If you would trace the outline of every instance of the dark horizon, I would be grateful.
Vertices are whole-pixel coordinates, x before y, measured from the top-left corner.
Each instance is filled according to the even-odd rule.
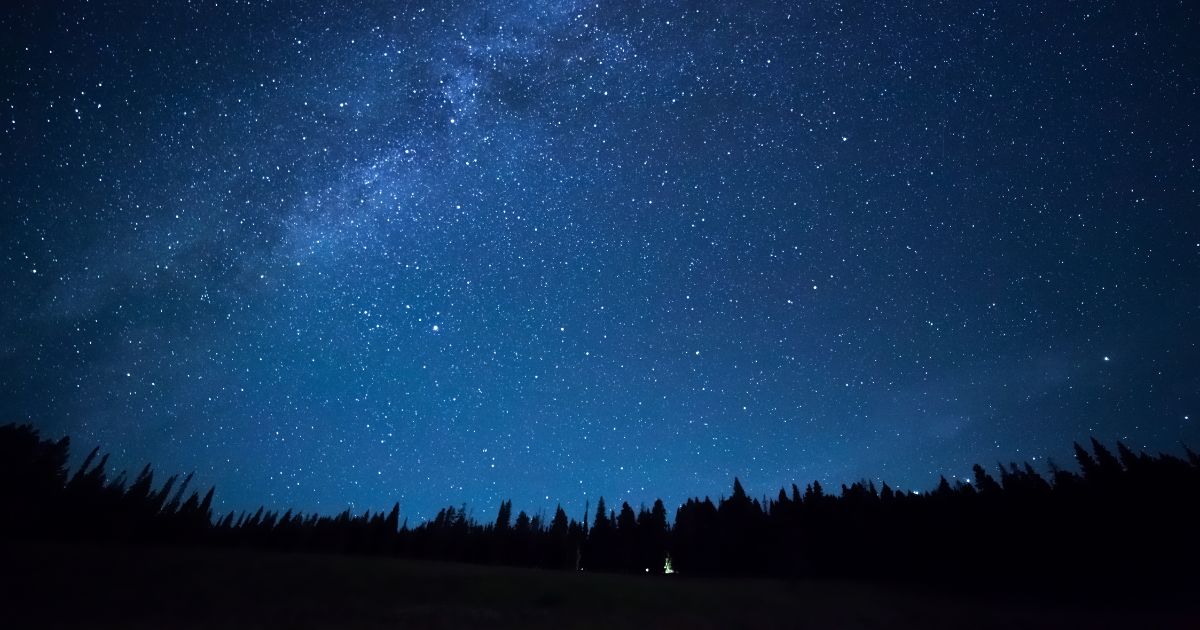
[[[748,491],[736,474],[722,491],[714,493],[692,492],[675,504],[658,496],[635,504],[624,499],[606,499],[604,495],[584,498],[582,507],[574,511],[569,505],[514,506],[510,498],[501,499],[497,506],[472,505],[462,501],[449,501],[428,518],[410,511],[398,499],[381,506],[357,506],[349,504],[327,511],[299,509],[295,506],[259,502],[244,508],[224,507],[216,487],[206,483],[192,471],[161,470],[151,461],[131,470],[112,464],[112,453],[99,446],[82,450],[65,435],[57,438],[44,435],[32,424],[0,424],[3,431],[30,431],[46,444],[63,443],[71,445],[63,472],[70,479],[102,474],[109,484],[127,484],[148,472],[157,480],[156,490],[166,478],[175,483],[186,479],[189,492],[198,498],[206,489],[209,495],[205,504],[211,512],[207,522],[216,525],[228,520],[238,523],[255,514],[293,514],[297,516],[331,518],[343,513],[353,516],[380,514],[395,510],[404,529],[426,527],[449,511],[457,510],[473,525],[486,525],[494,512],[507,509],[510,518],[517,513],[538,519],[544,524],[560,509],[573,524],[580,524],[586,529],[598,514],[600,505],[608,505],[614,513],[623,505],[642,513],[655,503],[667,507],[666,525],[674,526],[678,510],[692,503],[722,504],[734,495],[740,495],[767,510],[781,493],[793,497],[803,489],[805,497],[816,488],[817,493],[839,498],[866,490],[877,497],[880,492],[926,498],[949,489],[959,492],[969,485],[977,492],[996,481],[1015,475],[1019,487],[1025,475],[1039,477],[1053,487],[1058,479],[1068,484],[1085,479],[1096,460],[1108,459],[1109,477],[1136,470],[1135,458],[1185,462],[1200,469],[1200,455],[1187,444],[1180,444],[1176,451],[1149,453],[1142,449],[1132,449],[1121,441],[1115,442],[1120,461],[1115,461],[1109,447],[1091,435],[1088,440],[1074,442],[1067,450],[1073,454],[1067,459],[1043,458],[1044,466],[1035,466],[1032,460],[997,462],[990,466],[975,462],[969,475],[938,475],[938,481],[924,488],[903,488],[878,478],[865,478],[839,483],[823,482],[819,479],[788,483],[764,492]],[[1110,470],[1119,464],[1120,470]]]
[[[259,507],[254,513],[213,513],[214,489],[195,488],[192,476],[158,479],[149,464],[135,476],[107,477],[107,456],[94,449],[77,470],[69,470],[69,439],[46,440],[32,426],[0,425],[0,500],[12,514],[0,524],[5,544],[22,550],[41,543],[49,556],[92,555],[96,545],[154,549],[221,548],[253,552],[308,552],[325,571],[333,569],[332,554],[603,573],[798,580],[846,579],[871,584],[961,588],[962,577],[969,574],[973,588],[996,594],[1038,595],[1046,603],[1076,599],[1096,603],[1113,595],[1128,603],[1191,592],[1198,546],[1191,541],[1194,500],[1200,481],[1200,454],[1187,448],[1185,457],[1139,453],[1118,442],[1113,450],[1092,438],[1088,447],[1072,445],[1079,473],[1057,467],[1045,478],[1027,463],[999,467],[995,476],[976,464],[971,482],[941,480],[934,491],[910,494],[868,482],[827,490],[817,482],[760,500],[750,496],[736,478],[728,497],[691,499],[676,509],[673,523],[662,500],[640,508],[597,500],[593,518],[572,519],[560,505],[551,517],[514,510],[512,501],[502,501],[493,520],[475,518],[466,508],[446,507],[431,521],[412,524],[396,503],[389,511],[310,515]]]
[[[933,480],[923,486],[901,486],[879,476],[840,480],[817,478],[787,482],[775,488],[762,489],[743,482],[743,477],[735,474],[721,487],[712,492],[697,491],[687,492],[677,502],[659,495],[634,502],[625,497],[609,498],[603,494],[582,497],[576,503],[556,502],[552,504],[514,505],[517,511],[549,519],[557,508],[562,508],[573,521],[583,522],[591,519],[598,500],[603,499],[612,506],[627,503],[635,509],[647,508],[656,501],[662,501],[668,508],[668,520],[673,523],[676,509],[692,500],[720,502],[728,498],[735,483],[748,488],[746,492],[750,499],[765,502],[773,499],[780,490],[789,491],[794,486],[803,489],[816,483],[837,495],[846,486],[873,484],[877,490],[886,486],[898,493],[924,495],[936,491],[942,478],[952,484],[975,484],[976,477],[973,466],[982,466],[989,475],[1003,474],[1010,465],[1030,466],[1041,476],[1051,480],[1057,470],[1077,474],[1082,472],[1073,447],[1095,441],[1104,444],[1093,435],[1057,451],[1067,454],[1061,457],[1032,457],[1021,460],[996,460],[989,464],[976,461],[966,475],[935,471]],[[102,453],[106,463],[103,469],[110,481],[121,477],[132,479],[142,468],[150,467],[159,475],[192,478],[192,489],[216,489],[212,504],[213,515],[216,522],[229,515],[248,516],[262,509],[280,514],[290,512],[324,516],[332,516],[347,510],[353,514],[386,512],[394,505],[400,505],[402,520],[413,526],[427,523],[447,508],[464,508],[471,517],[486,523],[500,504],[513,500],[503,496],[496,505],[482,505],[451,499],[428,514],[410,510],[400,496],[376,505],[358,505],[350,503],[332,506],[328,509],[304,509],[299,506],[258,501],[242,506],[229,505],[222,497],[222,491],[195,471],[166,470],[149,461],[130,467],[118,464],[119,458],[105,445],[95,445],[89,448],[72,440],[68,469],[71,474],[81,472],[89,454]],[[1133,450],[1151,455],[1181,457],[1194,451],[1192,445],[1181,442],[1173,449],[1154,451],[1138,448]],[[53,441],[72,437],[65,435],[42,435],[42,439]],[[239,496],[246,488],[240,488],[231,493]]]
[[[696,492],[720,495],[734,477],[755,491],[819,480],[834,487],[866,478],[922,491],[970,475],[973,463],[1071,461],[1070,443],[1090,437],[1158,454],[1200,444],[1200,198],[1196,2],[986,4],[622,2],[471,0],[462,3],[300,2],[282,4],[18,2],[0,17],[0,388],[0,423],[18,422],[112,452],[114,469],[190,471],[231,510],[265,503],[321,513],[401,505],[423,521],[445,505],[565,507],[577,518],[587,498],[677,505]]]

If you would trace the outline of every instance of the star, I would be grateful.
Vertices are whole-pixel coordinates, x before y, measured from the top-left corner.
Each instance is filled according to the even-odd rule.
[[[1194,38],[1190,21],[1139,12],[1154,37],[1098,33],[1094,12],[1075,3],[1048,3],[1041,19],[1059,35],[1032,39],[1021,8],[998,2],[985,22],[953,5],[933,7],[924,20],[893,20],[885,10],[856,12],[806,11],[801,29],[788,3],[454,3],[425,7],[366,1],[374,8],[299,0],[288,3],[193,3],[185,30],[153,3],[130,3],[118,23],[96,3],[71,3],[52,21],[33,3],[18,3],[0,24],[7,87],[1,196],[0,414],[111,452],[114,469],[194,470],[226,509],[340,512],[347,504],[386,510],[397,500],[414,516],[464,504],[483,515],[503,496],[533,515],[553,496],[574,516],[602,495],[675,508],[690,496],[719,496],[737,474],[758,494],[819,478],[835,486],[868,477],[921,492],[970,462],[1070,460],[1072,441],[1127,439],[1153,451],[1200,443],[1200,427],[1176,409],[1196,409],[1200,340],[1187,297],[1200,295],[1194,226],[1193,93],[1177,62]],[[985,39],[1004,55],[947,55],[946,32]],[[1102,345],[1138,353],[1135,361],[1102,354],[1100,371],[1087,358]],[[268,23],[271,37],[243,37]]]

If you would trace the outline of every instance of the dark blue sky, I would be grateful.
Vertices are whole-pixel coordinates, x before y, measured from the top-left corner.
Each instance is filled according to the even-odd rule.
[[[463,501],[487,518],[504,497],[532,512],[561,503],[578,516],[586,500],[680,503],[686,496],[727,493],[733,475],[760,496],[792,482],[838,484],[866,477],[920,490],[995,460],[1069,461],[1070,442],[1092,436],[1157,451],[1200,442],[1200,229],[1195,2],[942,3],[526,2],[331,2],[21,3],[0,15],[0,287],[0,415],[73,437],[77,450],[111,449],[116,467],[196,472],[201,485],[217,485],[219,508],[383,509],[396,500],[413,520]]]

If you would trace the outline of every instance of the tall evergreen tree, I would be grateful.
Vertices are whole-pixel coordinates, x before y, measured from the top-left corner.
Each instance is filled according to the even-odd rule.
[[[495,522],[495,527],[497,531],[506,531],[510,528],[512,509],[512,505],[511,500],[501,502]]]

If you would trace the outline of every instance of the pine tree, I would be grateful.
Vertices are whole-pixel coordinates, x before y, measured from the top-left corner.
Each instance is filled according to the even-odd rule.
[[[997,496],[1003,491],[1000,485],[993,477],[992,478],[980,464],[973,465],[974,483],[981,494],[985,496]]]
[[[603,497],[600,497],[596,509],[594,523],[592,527],[593,532],[600,531],[607,533],[611,528],[611,523],[609,519],[605,502]]]
[[[511,516],[512,512],[512,506],[511,499],[507,501],[502,501],[498,513],[495,523],[495,529],[500,532],[504,532],[510,529]]]
[[[1090,438],[1099,471],[1103,474],[1106,480],[1111,481],[1120,476],[1124,471],[1118,459],[1105,447],[1093,437]]]
[[[398,531],[399,525],[399,503],[396,502],[386,518],[387,531],[389,535],[393,535]]]
[[[1094,481],[1097,477],[1099,467],[1096,462],[1088,452],[1081,447],[1077,442],[1073,444],[1076,459],[1081,469],[1085,481]]]

